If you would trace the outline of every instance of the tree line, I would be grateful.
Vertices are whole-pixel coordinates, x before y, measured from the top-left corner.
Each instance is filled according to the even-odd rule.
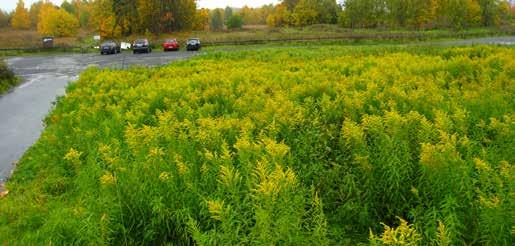
[[[475,27],[500,25],[511,20],[512,10],[509,2],[504,0],[345,0],[343,3],[345,7],[340,20],[343,25],[353,28],[382,27],[390,28],[395,27],[424,29],[439,28],[452,28],[459,29]]]
[[[240,8],[198,9],[195,0],[65,0],[59,7],[47,0],[41,0],[26,8],[23,0],[18,0],[16,9],[9,13],[0,10],[0,27],[10,26],[16,29],[36,29],[41,35],[68,36],[75,35],[80,28],[98,32],[103,36],[123,36],[138,33],[163,33],[190,30],[218,30],[240,28],[244,25],[267,25],[271,27],[303,26],[317,24],[336,24],[349,28],[404,28],[421,29],[450,28],[459,29],[484,26],[494,26],[510,22],[515,10],[507,0],[342,0],[338,2],[334,0],[284,0],[275,5],[270,4],[257,8],[244,7]]]

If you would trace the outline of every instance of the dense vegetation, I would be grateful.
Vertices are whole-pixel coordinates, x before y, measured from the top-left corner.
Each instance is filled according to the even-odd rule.
[[[346,9],[340,19],[343,24],[352,27],[378,27],[387,28],[398,27],[423,29],[442,28],[448,28],[461,29],[480,26],[492,26],[510,22],[513,11],[509,2],[504,0],[343,0]]]
[[[135,68],[128,70],[86,70],[45,120],[47,127],[40,139],[24,156],[7,186],[11,193],[0,201],[0,244],[16,245],[45,244],[160,244],[179,241],[204,245],[267,244],[386,244],[396,241],[415,244],[458,245],[467,244],[512,245],[514,139],[515,49],[492,47],[449,48],[351,47],[326,46],[309,49],[279,49],[211,54],[159,68]]]
[[[0,59],[0,95],[6,92],[11,88],[19,83],[19,80],[14,74],[6,65],[3,60]]]

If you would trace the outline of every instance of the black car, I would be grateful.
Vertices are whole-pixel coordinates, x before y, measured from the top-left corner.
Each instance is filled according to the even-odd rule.
[[[150,43],[148,40],[149,39],[137,39],[133,44],[133,52],[134,54],[143,52],[146,53],[150,53],[152,50]]]
[[[199,39],[197,38],[191,38],[189,39],[188,39],[186,47],[187,49],[187,51],[196,51],[200,50],[201,46],[201,43]]]
[[[120,51],[121,49],[119,44],[114,41],[110,40],[101,44],[100,49],[101,55],[108,54],[113,54],[120,53]]]

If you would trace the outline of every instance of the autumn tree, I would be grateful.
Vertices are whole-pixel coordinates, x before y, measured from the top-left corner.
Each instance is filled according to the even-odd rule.
[[[314,24],[318,22],[318,17],[319,13],[317,11],[317,5],[316,0],[299,0],[298,4],[295,7],[292,16],[293,20],[293,24],[296,26],[302,26]]]
[[[497,24],[506,24],[511,23],[513,13],[511,12],[514,10],[511,6],[509,2],[505,1],[501,1],[501,2],[498,9],[499,13],[499,18],[500,22]]]
[[[42,35],[50,35],[58,37],[66,37],[76,35],[79,27],[78,21],[75,16],[69,13],[63,9],[59,9],[54,6],[50,3],[44,3],[41,7],[38,23],[38,32]]]
[[[294,10],[297,5],[299,1],[300,0],[283,0],[282,3],[283,6],[285,6],[287,10],[292,11]]]
[[[134,26],[131,24],[134,23],[137,18],[137,0],[111,0],[111,6],[112,12],[114,16],[114,24],[113,29],[120,28],[122,35],[128,35],[132,33]],[[165,18],[170,16],[166,15]]]
[[[266,20],[267,25],[271,27],[280,27],[289,25],[292,21],[292,15],[285,4],[280,4],[275,7],[274,11],[270,14],[268,16]]]
[[[266,24],[268,16],[272,14],[274,12],[274,8],[275,8],[273,4],[267,4],[269,5],[264,5],[258,9],[259,14],[257,15],[259,16],[256,23],[251,23],[247,22],[245,23],[252,24]]]
[[[31,25],[29,14],[27,9],[25,8],[23,0],[19,0],[17,4],[17,6],[13,14],[11,22],[12,27],[16,29],[28,29],[32,26]]]
[[[119,31],[113,28],[115,22],[114,19],[111,8],[112,3],[111,0],[97,0],[92,3],[91,14],[91,24],[101,37],[115,37],[119,35]]]
[[[195,30],[203,31],[209,28],[210,15],[209,10],[210,9],[203,8],[198,10],[197,9],[196,15],[194,20],[192,29]]]
[[[43,1],[39,1],[34,3],[30,6],[29,12],[29,16],[31,23],[31,27],[36,28],[37,28],[38,21],[39,19],[39,15]]]
[[[481,8],[479,3],[478,0],[467,0],[467,13],[466,18],[468,27],[472,27],[479,26],[481,23],[482,18],[481,15]]]

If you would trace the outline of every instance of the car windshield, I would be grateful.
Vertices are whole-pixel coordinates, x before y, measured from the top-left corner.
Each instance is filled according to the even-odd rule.
[[[197,39],[189,39],[188,42],[191,43],[197,43],[200,41]]]
[[[116,44],[112,41],[107,41],[102,44],[104,45],[112,45]]]
[[[147,40],[143,39],[139,39],[134,42],[137,44],[142,44],[147,43]]]
[[[176,39],[168,39],[164,41],[167,43],[171,43],[176,42]]]

